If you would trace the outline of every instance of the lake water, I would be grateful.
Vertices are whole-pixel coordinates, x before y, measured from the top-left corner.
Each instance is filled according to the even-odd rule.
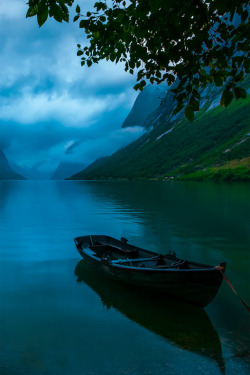
[[[195,308],[163,298],[141,296],[135,291],[101,278],[87,268],[74,246],[73,238],[80,235],[93,234],[105,234],[118,238],[125,236],[132,244],[162,253],[174,250],[180,258],[194,259],[203,263],[218,264],[222,261],[227,261],[226,274],[243,299],[250,301],[249,279],[250,247],[249,235],[250,213],[249,187],[245,184],[228,184],[167,182],[97,182],[56,181],[5,181],[1,183],[0,200],[0,230],[1,262],[0,326],[1,375],[122,375],[237,374],[249,374],[249,313],[224,281],[218,295],[206,309]]]

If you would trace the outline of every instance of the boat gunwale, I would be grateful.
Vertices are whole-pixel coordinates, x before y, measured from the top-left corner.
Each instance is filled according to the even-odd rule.
[[[170,272],[168,271],[175,272],[200,272],[204,273],[204,271],[209,271],[209,272],[213,271],[219,272],[215,267],[217,266],[211,266],[200,264],[202,267],[202,265],[206,267],[207,268],[200,268],[184,269],[180,269],[172,267],[166,268],[155,268],[149,267],[151,268],[145,267],[138,267],[128,266],[120,264],[112,264],[112,262],[108,262],[103,260],[100,258],[90,254],[88,254],[81,248],[82,253],[93,260],[101,264],[102,265],[104,265],[116,268],[121,268],[123,269],[136,271],[143,272],[147,271],[152,272]],[[194,264],[194,262],[189,262],[193,264]]]

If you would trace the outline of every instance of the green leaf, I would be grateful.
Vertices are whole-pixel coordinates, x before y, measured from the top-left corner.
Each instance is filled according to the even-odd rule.
[[[185,117],[191,122],[193,122],[194,118],[194,110],[191,106],[187,106],[185,109]]]
[[[73,22],[75,22],[79,19],[80,15],[76,15],[73,20]]]
[[[78,4],[76,7],[76,13],[80,13],[80,6]]]
[[[121,13],[117,16],[117,22],[121,23],[124,17],[124,15],[125,14]]]
[[[38,3],[37,8],[37,21],[40,28],[46,21],[48,17],[49,13],[48,4],[44,1],[46,0],[42,0]]]
[[[190,105],[194,110],[195,111],[199,111],[199,101],[196,99],[194,99],[193,96],[190,100]]]
[[[87,65],[89,68],[92,64],[92,61],[88,60],[87,61]]]
[[[95,39],[98,39],[100,35],[99,31],[95,31],[97,32],[93,32],[92,34]]]
[[[136,90],[140,89],[141,86],[139,82],[138,85],[137,83],[134,87],[133,86],[134,90],[138,91]]]
[[[244,22],[248,17],[248,10],[247,9],[242,13],[241,18],[242,22]]]
[[[250,73],[250,63],[249,59],[244,61],[244,66],[246,73]]]
[[[244,77],[244,74],[242,70],[240,73],[235,76],[235,81],[238,82],[242,81]]]
[[[215,85],[219,87],[223,85],[224,80],[224,76],[217,73],[215,73],[213,77],[214,79]]]
[[[79,50],[77,52],[77,56],[79,56],[83,55],[83,51]]]
[[[88,21],[86,20],[81,20],[79,24],[79,28],[84,28],[88,26]]]
[[[241,98],[246,99],[247,95],[246,90],[240,87],[235,87],[234,90],[235,95],[237,99]]]
[[[105,3],[101,2],[96,2],[94,5],[95,9],[96,7],[97,12],[101,10],[101,9],[103,10],[107,9],[107,5]]]
[[[53,16],[56,21],[61,23],[64,19],[65,21],[65,13],[60,6],[55,3],[52,3],[52,5],[50,9],[51,11],[51,16]]]
[[[212,39],[208,39],[206,42],[206,47],[207,45],[208,49],[211,49],[213,47],[213,43]]]
[[[228,87],[223,91],[220,102],[220,106],[224,106],[226,107],[230,104],[233,99],[233,93]]]
[[[48,17],[48,8],[44,9],[46,8],[44,8],[42,13],[38,13],[37,16],[37,21],[40,28],[46,21]]]
[[[38,6],[36,5],[32,6],[30,6],[26,14],[26,18],[35,16],[37,14],[38,10]]]

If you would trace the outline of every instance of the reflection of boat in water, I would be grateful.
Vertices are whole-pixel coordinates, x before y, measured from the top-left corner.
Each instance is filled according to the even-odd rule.
[[[118,240],[109,236],[95,235],[81,236],[74,239],[77,248],[80,254],[84,259],[88,259],[90,265],[94,266],[102,273],[113,279],[144,289],[162,294],[166,294],[172,298],[179,299],[198,306],[206,306],[214,298],[220,287],[225,269],[226,264],[222,262],[219,267],[212,266],[177,258],[175,253],[169,253],[164,255],[156,253],[128,244],[125,238]]]
[[[76,265],[75,273],[78,282],[84,282],[94,290],[100,297],[104,306],[108,308],[113,307],[119,311],[125,316],[166,339],[171,343],[181,348],[210,358],[214,360],[224,374],[224,362],[220,340],[204,309],[196,307],[177,301],[174,302],[165,298],[160,298],[153,294],[138,292],[128,285],[119,283],[103,277],[97,272],[89,266],[87,261],[82,260]]]

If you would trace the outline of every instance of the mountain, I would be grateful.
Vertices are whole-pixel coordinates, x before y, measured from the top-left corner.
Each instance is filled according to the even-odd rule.
[[[176,84],[175,82],[167,92],[163,100],[162,101],[160,106],[146,118],[142,126],[148,130],[151,126],[155,127],[163,123],[167,124],[173,123],[180,119],[183,119],[184,115],[184,109],[177,114],[173,116],[173,112],[175,105],[174,98],[174,94],[171,90]],[[201,97],[200,104],[200,109],[204,109],[206,111],[211,109],[219,105],[221,96],[223,89],[222,87],[217,87],[213,85],[208,85],[205,89],[200,92]]]
[[[81,172],[71,177],[73,179],[168,179],[176,178],[181,179],[193,179],[244,180],[250,180],[249,166],[250,160],[250,95],[245,100],[241,99],[234,101],[226,108],[219,107],[219,103],[222,89],[211,85],[201,92],[201,110],[196,115],[193,124],[187,121],[181,112],[176,116],[172,116],[173,102],[173,94],[168,91],[161,104],[141,123],[148,131],[136,141],[107,158],[91,165]],[[249,75],[243,85],[249,92],[250,84]]]
[[[51,180],[63,180],[76,173],[82,170],[84,166],[82,163],[75,163],[65,162],[61,162],[56,169],[51,178]]]
[[[109,157],[107,156],[99,158],[97,160],[92,163],[85,169],[82,171],[88,170],[88,173],[91,173],[93,171],[94,174],[97,168],[97,171],[99,167],[102,167],[103,163],[104,165],[107,160],[107,162],[109,161]],[[83,178],[78,178],[82,173],[83,172],[80,172],[67,179],[85,179]],[[100,179],[100,178],[101,177],[97,178]],[[104,177],[103,177],[104,179],[106,178]],[[102,175],[101,178],[102,180]],[[75,176],[76,178],[74,178]]]
[[[25,178],[17,173],[11,168],[7,159],[3,151],[0,148],[0,180],[24,180]]]
[[[150,85],[146,86],[144,90],[138,95],[132,108],[129,114],[123,123],[122,127],[138,126],[138,125],[142,126],[147,117],[160,105],[163,98],[165,97],[167,89],[167,84],[163,84],[159,86]]]

